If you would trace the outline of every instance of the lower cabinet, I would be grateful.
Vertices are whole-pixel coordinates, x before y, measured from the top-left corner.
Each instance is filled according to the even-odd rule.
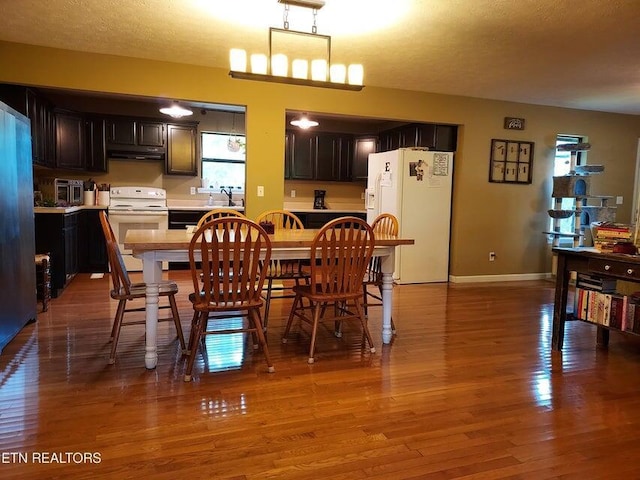
[[[109,272],[108,257],[106,244],[99,218],[99,210],[84,210],[80,212],[78,228],[78,270],[82,273],[105,273]]]
[[[36,253],[50,253],[51,292],[53,297],[57,297],[78,272],[78,221],[80,212],[65,214],[35,214],[35,225]]]
[[[206,213],[206,211],[198,210],[169,210],[168,223],[168,228],[171,229],[186,230],[186,227],[190,225],[196,225],[201,217]],[[169,270],[187,270],[190,268],[188,262],[169,262]]]
[[[35,213],[35,225],[36,253],[50,253],[51,259],[50,268],[52,296],[57,297],[77,273],[105,273],[109,271],[106,245],[100,224],[97,210],[84,210],[66,214],[48,213]]]
[[[366,214],[357,212],[358,213],[346,212],[330,212],[326,211],[312,212],[296,212],[292,212],[301,220],[305,228],[316,229],[323,227],[329,221],[345,216],[352,216],[366,220]]]

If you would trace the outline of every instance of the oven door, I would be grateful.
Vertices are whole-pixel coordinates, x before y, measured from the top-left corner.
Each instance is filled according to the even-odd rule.
[[[108,211],[109,219],[126,267],[128,271],[142,271],[142,261],[133,257],[131,250],[124,249],[124,242],[126,235],[129,230],[152,229],[168,229],[168,211],[140,211],[130,210],[122,211],[110,209]],[[166,262],[163,262],[163,271],[168,268]]]

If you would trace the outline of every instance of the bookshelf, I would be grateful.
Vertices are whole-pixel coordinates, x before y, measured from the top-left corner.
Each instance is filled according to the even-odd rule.
[[[611,295],[611,299],[616,297],[616,309],[619,301],[623,306],[626,300],[627,309],[635,309],[636,301],[633,295],[624,295],[616,293],[612,286],[614,281],[623,280],[627,282],[640,283],[640,258],[634,255],[612,254],[602,253],[593,248],[554,248],[553,252],[557,255],[558,262],[554,306],[552,344],[552,349],[558,351],[562,350],[564,339],[564,325],[568,318],[582,320],[595,324],[597,328],[597,344],[604,347],[608,345],[610,331],[636,334],[640,334],[640,329],[636,330],[640,325],[636,325],[635,319],[631,322],[627,319],[624,325],[620,316],[620,326],[617,326],[617,319],[611,326],[611,300],[609,300],[609,311],[606,323],[604,311],[607,302],[606,295]],[[600,292],[595,285],[593,297],[594,304],[589,303],[586,308],[579,311],[569,316],[567,312],[567,302],[569,291],[569,282],[572,272],[577,272],[577,278],[584,277],[601,279]],[[578,307],[583,309],[585,299],[583,296],[583,303],[577,302]],[[589,317],[589,305],[593,309]],[[591,302],[591,297],[587,296],[587,302]],[[601,307],[598,302],[603,302]],[[582,288],[586,287],[583,282]]]

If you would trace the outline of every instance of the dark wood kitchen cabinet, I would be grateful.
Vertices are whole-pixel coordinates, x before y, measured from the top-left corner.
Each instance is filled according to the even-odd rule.
[[[165,124],[161,122],[156,122],[149,120],[126,117],[109,117],[106,121],[106,140],[108,145],[131,146],[140,146],[165,147],[165,132],[164,128]]]
[[[290,132],[290,165],[289,178],[295,180],[314,180],[314,171],[316,143],[316,136],[307,132],[301,133],[296,133]]]
[[[41,253],[49,252],[51,256],[51,262],[50,267],[52,296],[56,298],[78,272],[78,222],[80,211],[66,214],[48,213],[35,213],[35,230],[36,252]]]
[[[353,141],[353,155],[351,176],[353,181],[359,181],[366,180],[368,171],[368,154],[377,152],[378,138],[373,136],[367,137],[356,137]]]
[[[99,218],[99,210],[93,209],[87,209],[80,212],[78,220],[78,271],[82,273],[105,273],[109,272],[107,248],[106,243]]]
[[[350,181],[352,165],[352,135],[323,132],[315,134],[307,132],[287,132],[285,139],[285,178],[297,180],[342,181]]]
[[[55,110],[55,117],[56,145],[56,167],[67,169],[84,169],[85,165],[85,157],[84,120],[81,114],[67,111]]]
[[[166,173],[172,175],[183,175],[196,176],[198,159],[197,150],[197,123],[192,124],[167,124],[167,144],[166,167]]]
[[[423,124],[413,123],[380,132],[378,145],[379,151],[388,151],[403,148],[422,147],[437,151],[455,151],[457,146],[457,125],[431,124]]]
[[[106,152],[106,129],[105,120],[99,117],[87,116],[84,121],[85,129],[85,170],[95,172],[108,172],[108,164]]]
[[[50,102],[33,89],[18,85],[0,84],[0,100],[29,118],[31,126],[32,161],[34,165],[50,167],[55,167],[55,140],[53,108]]]

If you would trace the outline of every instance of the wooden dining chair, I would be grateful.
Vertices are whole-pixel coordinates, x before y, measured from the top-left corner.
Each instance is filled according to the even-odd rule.
[[[229,217],[233,217],[246,218],[244,214],[236,210],[228,208],[217,208],[209,211],[202,215],[197,224],[196,229],[203,225],[203,224],[215,219],[220,218]]]
[[[194,290],[189,296],[194,310],[194,319],[188,345],[189,353],[184,380],[190,382],[196,354],[199,346],[207,335],[249,332],[262,346],[269,372],[273,372],[274,368],[270,358],[261,320],[260,310],[263,304],[261,295],[271,255],[271,242],[266,232],[256,223],[248,219],[235,216],[229,216],[216,219],[201,225],[194,234],[190,242],[188,254]],[[239,328],[209,329],[210,323],[214,323],[231,316],[241,316],[247,319]],[[254,340],[254,348],[258,347]]]
[[[273,297],[273,291],[279,291],[292,290],[288,287],[281,283],[285,281],[293,281],[297,287],[302,279],[306,285],[309,283],[310,273],[303,269],[303,262],[300,260],[271,260],[267,274],[267,286],[265,300],[264,329],[266,329],[268,325],[270,306],[272,298],[294,298],[295,294],[284,294]],[[298,230],[305,229],[302,221],[294,214],[286,210],[270,210],[262,213],[256,219],[256,223],[260,224],[265,223],[273,225],[274,232],[281,230]],[[282,284],[274,287],[274,282]]]
[[[115,356],[121,328],[122,326],[138,324],[144,324],[146,320],[124,321],[124,314],[128,312],[144,311],[146,307],[126,308],[128,302],[135,299],[146,298],[146,283],[132,283],[126,269],[122,255],[118,247],[116,238],[104,210],[100,210],[99,216],[106,243],[112,283],[111,298],[119,301],[113,323],[111,334],[112,346],[109,359],[110,364],[115,363]],[[175,297],[178,292],[178,287],[176,283],[171,281],[163,281],[159,286],[159,296],[168,298],[168,305],[162,305],[158,308],[170,308],[172,313],[171,317],[161,319],[157,321],[173,321],[175,326],[182,351],[185,352],[186,348]]]
[[[382,259],[379,257],[372,257],[365,274],[363,284],[363,304],[365,316],[368,316],[368,307],[375,306],[382,306]],[[371,225],[375,235],[382,234],[397,236],[399,231],[399,223],[396,217],[389,213],[382,213],[375,218]],[[396,334],[396,328],[392,317],[391,324],[392,333]],[[375,287],[377,291],[372,292],[368,287]],[[374,300],[369,301],[369,297]]]
[[[361,304],[363,278],[373,252],[375,241],[373,229],[364,220],[354,217],[342,217],[329,222],[322,227],[313,240],[310,253],[310,263],[311,285],[296,285],[293,289],[296,295],[282,339],[282,343],[287,343],[287,338],[293,321],[296,316],[303,322],[311,325],[311,342],[308,359],[308,363],[314,363],[314,355],[319,322],[328,321],[342,323],[346,321],[356,321],[360,322],[371,352],[376,352]],[[302,301],[305,297],[310,302],[310,306],[305,306]],[[325,308],[333,304],[334,308]]]

